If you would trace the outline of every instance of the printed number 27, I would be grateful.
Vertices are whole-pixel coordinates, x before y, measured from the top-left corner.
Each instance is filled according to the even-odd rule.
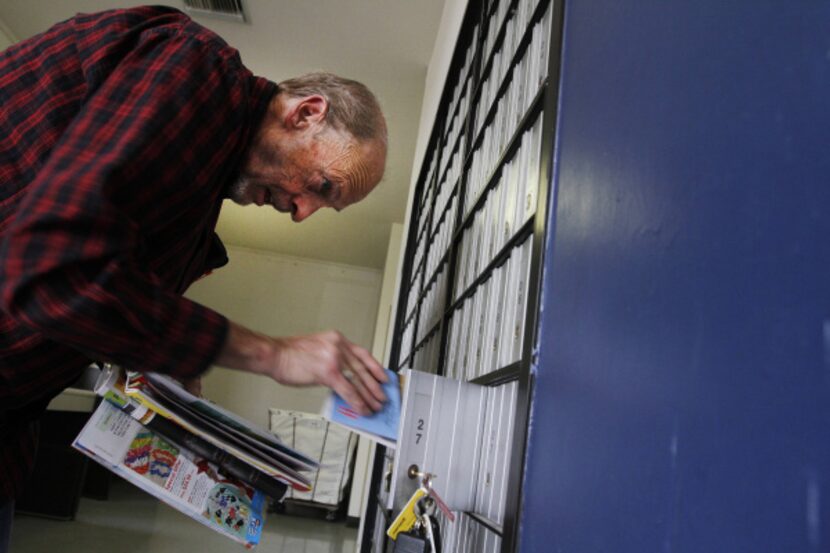
[[[423,435],[422,430],[423,432],[424,424],[424,419],[418,419],[417,426],[417,430],[422,432],[417,432],[416,435],[416,445],[418,445]]]

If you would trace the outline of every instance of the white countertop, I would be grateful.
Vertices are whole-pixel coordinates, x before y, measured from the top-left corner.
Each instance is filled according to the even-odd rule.
[[[48,410],[59,411],[82,412],[92,412],[94,409],[96,395],[93,391],[75,388],[67,388],[50,402],[47,408]]]

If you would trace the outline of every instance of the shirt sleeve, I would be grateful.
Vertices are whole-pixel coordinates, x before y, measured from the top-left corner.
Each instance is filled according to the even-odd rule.
[[[218,313],[171,292],[140,260],[139,253],[149,246],[142,232],[142,212],[136,204],[156,203],[160,211],[205,191],[191,189],[203,172],[221,171],[231,144],[240,140],[240,113],[244,108],[244,93],[234,82],[240,71],[227,65],[233,61],[192,38],[162,32],[147,32],[103,81],[97,84],[33,180],[0,249],[0,291],[5,312],[48,338],[79,350],[97,360],[112,361],[134,370],[162,372],[179,376],[195,376],[207,369],[222,347],[227,334],[228,321]]]

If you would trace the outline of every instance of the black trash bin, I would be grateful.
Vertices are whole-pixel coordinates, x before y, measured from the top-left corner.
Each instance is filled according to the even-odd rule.
[[[46,411],[41,421],[40,439],[32,477],[27,484],[24,494],[16,503],[16,513],[71,521],[76,515],[89,459],[70,447],[72,442],[89,418],[89,412],[55,411]]]

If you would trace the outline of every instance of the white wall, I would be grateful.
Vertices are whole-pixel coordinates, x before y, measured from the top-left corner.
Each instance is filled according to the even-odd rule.
[[[0,51],[4,50],[9,46],[17,42],[17,38],[15,36],[8,28],[4,22],[0,19]]]
[[[334,328],[356,343],[371,349],[381,289],[382,274],[379,270],[291,257],[235,247],[227,247],[231,263],[192,285],[186,296],[212,308],[235,321],[263,333],[276,336],[306,334]],[[328,392],[321,388],[292,388],[282,386],[268,378],[215,367],[203,380],[204,395],[266,428],[268,424],[268,408],[273,407],[318,413]]]

